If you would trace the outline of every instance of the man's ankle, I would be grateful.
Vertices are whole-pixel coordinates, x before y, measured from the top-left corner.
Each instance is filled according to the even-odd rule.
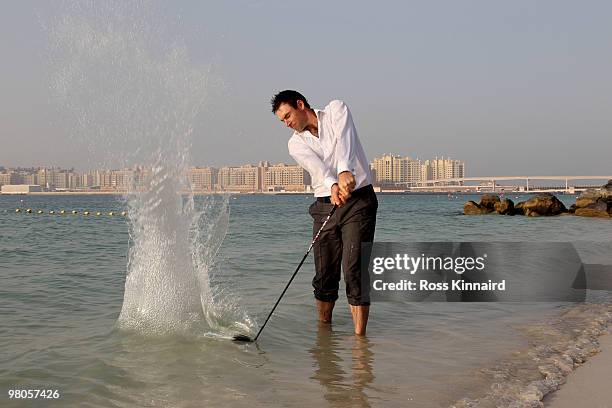
[[[365,306],[358,306],[350,305],[351,312],[354,324],[354,331],[356,335],[362,336],[366,334],[366,330],[369,314],[369,305]]]
[[[332,321],[332,314],[335,302],[328,302],[316,300],[316,304],[317,308],[319,321],[321,322],[330,324]]]

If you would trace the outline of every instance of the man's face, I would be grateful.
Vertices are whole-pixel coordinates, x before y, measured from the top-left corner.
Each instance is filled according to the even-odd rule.
[[[292,106],[287,103],[282,103],[279,107],[275,113],[278,118],[288,127],[298,132],[302,132],[305,128],[308,122],[307,111],[302,100],[297,100],[297,108],[293,108]]]

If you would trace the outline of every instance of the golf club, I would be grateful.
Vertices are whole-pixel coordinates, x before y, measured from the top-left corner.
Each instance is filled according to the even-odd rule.
[[[321,227],[315,236],[310,245],[296,269],[270,312],[267,317],[263,324],[254,338],[252,340],[249,336],[242,334],[238,334],[233,337],[233,341],[240,342],[255,342],[258,338],[272,315],[282,298],[298,272],[302,265],[306,259],[327,223],[334,213],[337,208],[335,204],[324,221]]]

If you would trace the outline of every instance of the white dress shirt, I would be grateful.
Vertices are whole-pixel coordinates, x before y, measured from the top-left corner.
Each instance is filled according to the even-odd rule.
[[[355,190],[371,184],[372,179],[367,158],[357,135],[350,111],[345,103],[339,100],[333,100],[322,110],[314,109],[318,120],[318,137],[305,130],[301,132],[294,132],[288,143],[289,152],[296,162],[310,174],[315,197],[331,196],[331,186],[338,182],[338,176],[341,172],[350,171],[355,177],[356,184]]]

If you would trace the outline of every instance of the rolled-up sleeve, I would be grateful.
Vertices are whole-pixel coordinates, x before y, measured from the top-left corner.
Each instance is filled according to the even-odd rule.
[[[347,170],[355,175],[355,157],[354,148],[357,138],[357,132],[350,112],[347,106],[343,101],[335,100],[330,103],[332,118],[332,125],[337,138],[336,145],[337,169],[337,175]]]

